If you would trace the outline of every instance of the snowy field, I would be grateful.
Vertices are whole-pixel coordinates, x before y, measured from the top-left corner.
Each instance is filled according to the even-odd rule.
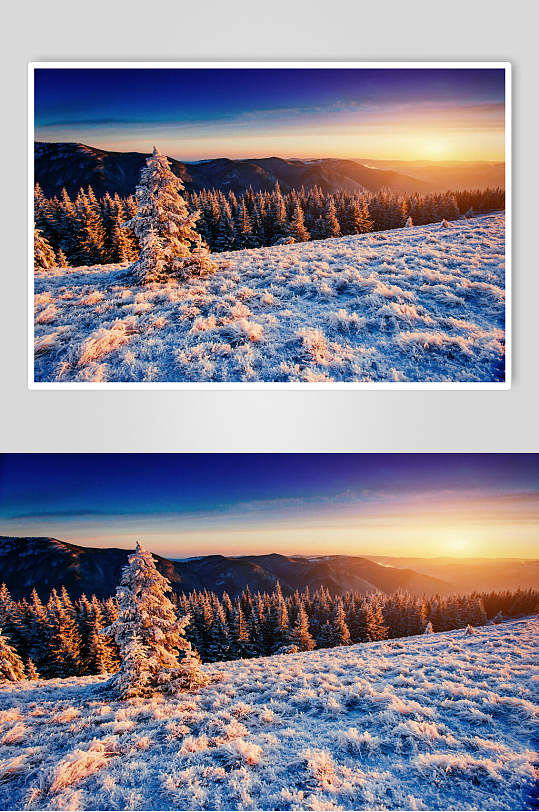
[[[157,809],[537,809],[537,786],[533,777],[538,755],[532,751],[537,708],[539,617],[479,628],[474,635],[465,635],[464,630],[366,645],[203,666],[214,681],[195,695],[147,700],[109,701],[104,690],[104,678],[90,677],[0,687],[0,807],[11,809]]]
[[[35,281],[35,380],[92,382],[265,381],[448,381],[481,382],[504,381],[504,214],[497,213],[451,223],[447,229],[438,224],[299,244],[216,254],[219,270],[209,277],[138,287],[126,281],[124,268],[113,266],[39,271]]]

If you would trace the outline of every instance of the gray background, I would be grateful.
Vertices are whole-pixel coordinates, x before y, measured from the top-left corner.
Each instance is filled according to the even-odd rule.
[[[83,3],[49,2],[11,4],[3,17],[5,35],[2,50],[2,217],[0,345],[2,368],[0,452],[95,451],[539,451],[539,420],[537,414],[539,291],[537,264],[539,209],[537,198],[538,69],[537,21],[531,3],[466,0],[352,3],[278,0],[262,4],[254,2],[104,2],[93,0]],[[509,391],[35,391],[27,390],[26,257],[26,159],[27,61],[60,60],[251,60],[255,59],[320,60],[510,60],[513,65],[513,388]]]

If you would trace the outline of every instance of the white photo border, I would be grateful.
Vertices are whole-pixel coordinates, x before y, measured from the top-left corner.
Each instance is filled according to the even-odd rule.
[[[32,390],[91,390],[221,390],[348,390],[418,390],[422,389],[439,390],[459,389],[478,390],[507,390],[511,388],[512,366],[512,254],[511,123],[511,63],[507,61],[492,62],[476,61],[467,62],[455,61],[348,61],[344,62],[334,61],[233,61],[121,62],[95,61],[87,62],[29,62],[28,69],[28,327],[28,388]],[[79,382],[35,382],[34,377],[34,310],[33,301],[34,279],[33,243],[34,203],[34,70],[47,69],[206,69],[317,69],[503,69],[505,73],[505,379],[501,382],[260,382],[111,382],[107,383]]]

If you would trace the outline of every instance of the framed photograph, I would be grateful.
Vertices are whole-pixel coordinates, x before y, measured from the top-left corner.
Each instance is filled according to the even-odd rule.
[[[511,382],[511,71],[509,63],[360,63],[36,63],[29,66],[29,382],[31,388],[450,388],[508,389]]]
[[[0,456],[0,571],[0,770],[2,806],[10,810],[531,810],[537,809],[536,677],[539,649],[539,454],[157,454],[26,454]]]

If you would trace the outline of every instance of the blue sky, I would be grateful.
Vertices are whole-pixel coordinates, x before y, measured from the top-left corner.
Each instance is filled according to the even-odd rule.
[[[148,151],[156,141],[162,150],[173,157],[188,160],[220,156],[237,157],[261,157],[277,154],[286,157],[357,157],[417,159],[425,158],[454,159],[503,159],[504,71],[493,69],[87,69],[40,69],[35,72],[35,135],[37,140],[77,141],[107,149]]]
[[[0,535],[49,535],[78,543],[102,546],[132,547],[138,536],[155,552],[178,557],[211,553],[238,554],[273,552],[307,554],[342,553],[404,555],[537,555],[539,523],[539,455],[359,455],[257,455],[3,455],[0,464]]]

